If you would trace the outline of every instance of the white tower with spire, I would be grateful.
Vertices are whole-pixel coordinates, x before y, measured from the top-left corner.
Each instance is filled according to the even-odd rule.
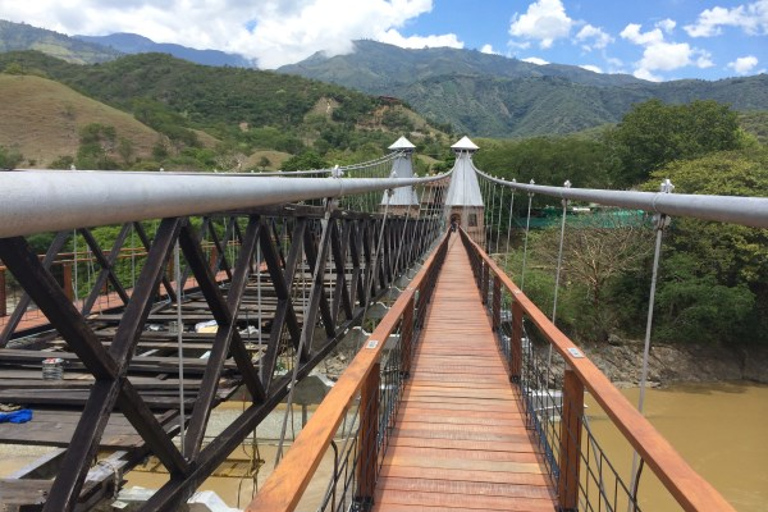
[[[473,154],[480,148],[465,136],[451,147],[457,155],[450,184],[445,198],[446,214],[446,221],[451,225],[461,226],[475,242],[483,246],[485,241],[484,214],[484,205],[476,171],[472,159]]]
[[[419,212],[419,198],[412,186],[395,188],[390,199],[387,192],[384,193],[379,209],[383,211],[389,201],[389,214],[396,215],[404,215],[408,214],[414,217],[418,216]],[[395,178],[411,178],[414,176],[412,164],[412,154],[415,147],[404,135],[387,149],[398,154],[393,163],[392,172],[391,176]]]

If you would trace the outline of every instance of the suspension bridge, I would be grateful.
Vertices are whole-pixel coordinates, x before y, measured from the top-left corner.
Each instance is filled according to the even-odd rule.
[[[653,472],[683,511],[730,511],[734,508],[686,463],[640,412],[556,326],[556,310],[549,318],[524,293],[525,268],[519,286],[503,271],[513,221],[501,214],[518,191],[529,197],[526,233],[530,227],[531,196],[541,193],[564,201],[584,201],[656,213],[657,252],[669,214],[765,227],[768,222],[768,202],[762,199],[671,194],[668,184],[661,193],[601,191],[508,182],[480,172],[471,161],[477,147],[466,137],[453,146],[458,159],[451,173],[417,178],[411,169],[413,144],[400,138],[387,157],[358,165],[293,173],[221,175],[68,171],[7,171],[0,173],[4,201],[0,205],[0,401],[27,423],[0,423],[0,443],[50,447],[44,456],[0,479],[0,502],[11,510],[94,511],[118,497],[124,475],[153,457],[168,476],[135,510],[176,511],[242,445],[256,442],[256,431],[269,415],[284,410],[276,467],[245,509],[268,512],[296,510],[323,459],[331,452],[333,470],[314,509],[339,511],[530,510],[642,510],[642,472]],[[288,414],[303,380],[342,345],[354,349],[354,357],[293,441],[284,449]],[[631,472],[613,465],[590,428],[583,404],[589,391],[637,454]],[[221,428],[211,426],[218,405],[237,398],[243,408]],[[39,256],[31,243],[47,233],[48,251]]]

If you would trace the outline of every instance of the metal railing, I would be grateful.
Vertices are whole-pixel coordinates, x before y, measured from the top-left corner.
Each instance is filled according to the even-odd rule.
[[[28,235],[45,232],[68,230],[89,226],[122,224],[152,219],[199,215],[315,199],[325,199],[422,184],[442,179],[445,175],[417,178],[304,178],[300,180],[280,177],[255,177],[258,175],[225,175],[169,173],[135,173],[100,171],[0,171],[0,187],[3,191],[3,200],[0,204],[0,238]]]
[[[439,272],[447,252],[449,236],[445,235],[408,286],[400,295],[306,425],[281,463],[263,485],[259,493],[247,508],[249,512],[285,512],[295,510],[323,457],[331,446],[334,450],[334,472],[320,511],[366,510],[372,502],[374,489],[397,413],[397,406],[404,381],[408,376],[414,349]],[[357,423],[343,425],[351,407],[358,403]],[[340,451],[335,441],[336,437],[349,440]]]
[[[462,239],[468,251],[476,280],[488,309],[511,380],[519,385],[529,426],[537,435],[552,482],[556,489],[559,510],[640,510],[629,482],[624,481],[610,463],[590,430],[584,411],[584,393],[588,390],[616,427],[684,511],[730,511],[734,510],[717,491],[685,462],[669,443],[584,354],[580,349],[547,318],[484,251],[462,230]],[[560,361],[551,364],[550,349]]]
[[[664,192],[621,191],[547,186],[519,183],[493,177],[475,168],[478,174],[494,183],[527,193],[540,194],[561,199],[596,203],[601,205],[643,210],[649,212],[674,216],[681,216],[713,221],[728,222],[753,227],[764,228],[768,227],[768,198],[735,196],[692,194],[675,194]]]

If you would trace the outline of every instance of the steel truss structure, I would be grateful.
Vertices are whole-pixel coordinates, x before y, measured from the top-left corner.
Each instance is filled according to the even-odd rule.
[[[297,361],[296,375],[300,380],[324,359],[351,327],[361,322],[368,304],[385,294],[397,277],[421,258],[438,236],[439,224],[434,217],[411,218],[337,210],[329,200],[326,206],[287,205],[230,211],[203,217],[177,216],[159,219],[151,237],[146,222],[133,221],[120,225],[114,246],[106,251],[87,228],[77,227],[100,267],[91,289],[78,304],[71,301],[50,266],[73,232],[59,232],[42,262],[23,235],[0,239],[0,258],[26,294],[6,324],[0,343],[0,365],[21,375],[39,371],[44,357],[61,357],[79,379],[58,381],[4,380],[0,383],[0,401],[33,404],[43,410],[76,412],[71,437],[48,442],[64,448],[51,455],[49,463],[0,482],[0,492],[8,504],[36,505],[46,512],[86,510],[114,491],[113,472],[131,469],[150,453],[158,457],[171,477],[141,509],[149,511],[175,511],[288,394],[294,375],[278,372],[279,361]],[[212,409],[243,387],[251,403],[234,422],[213,438],[205,432]],[[147,254],[134,286],[124,285],[114,267],[130,232],[137,233]],[[50,322],[50,327],[23,331],[18,326],[32,301]],[[183,320],[175,328],[184,331],[186,352],[183,358],[176,353],[174,323],[178,299],[184,309]],[[94,312],[94,306],[108,283],[120,305]],[[121,442],[110,430],[118,419],[136,431],[130,442]],[[209,335],[188,332],[190,324],[211,318],[219,328]],[[174,253],[177,243],[184,260],[181,284],[172,282]],[[108,449],[113,450],[105,465],[93,462]],[[182,361],[184,372],[178,380],[170,377]],[[179,384],[184,388],[183,412],[179,400]],[[183,448],[176,447],[182,424]],[[254,324],[260,337],[255,341],[250,333]]]

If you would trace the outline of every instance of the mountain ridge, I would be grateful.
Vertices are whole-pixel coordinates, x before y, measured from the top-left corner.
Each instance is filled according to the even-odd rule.
[[[96,36],[74,35],[75,39],[89,42],[112,48],[124,54],[153,53],[163,53],[198,64],[212,66],[253,68],[253,62],[240,55],[227,53],[219,50],[197,49],[170,43],[158,43],[146,37],[131,33],[115,33],[104,36]]]
[[[399,97],[423,115],[440,123],[449,123],[457,131],[485,137],[515,137],[570,133],[618,121],[635,103],[657,98],[670,103],[683,103],[698,99],[711,99],[730,104],[739,111],[768,110],[768,75],[722,79],[717,81],[685,80],[658,83],[641,80],[629,75],[600,74],[574,66],[558,64],[539,65],[497,55],[488,55],[475,50],[462,50],[447,48],[405,49],[372,41],[356,41],[354,53],[329,57],[316,54],[300,63],[281,67],[277,71],[333,83],[372,94]]]

